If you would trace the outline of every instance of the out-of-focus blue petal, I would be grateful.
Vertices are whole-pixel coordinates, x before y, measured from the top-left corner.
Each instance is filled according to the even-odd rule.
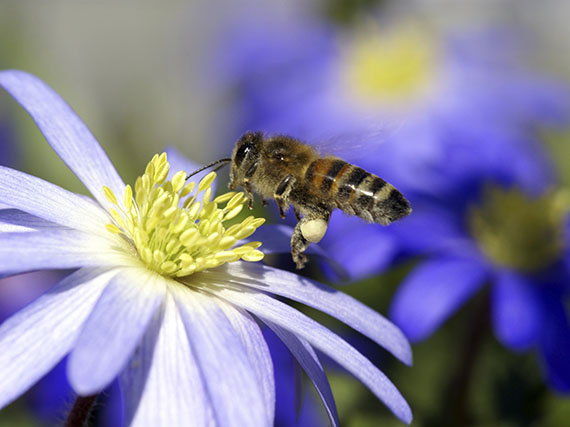
[[[70,350],[73,345],[81,327],[104,288],[112,277],[112,272],[106,272],[101,269],[82,269],[69,276],[45,294],[4,322],[0,327],[0,347],[4,350],[0,351],[0,408],[5,406],[25,391],[58,363]]]
[[[564,393],[570,392],[570,364],[568,360],[570,353],[570,327],[565,307],[559,296],[561,295],[551,294],[545,292],[542,297],[544,306],[544,317],[543,328],[540,338],[540,347],[545,373],[549,383],[557,390]]]
[[[120,388],[119,381],[115,380],[104,392],[100,394],[98,403],[100,406],[99,416],[102,421],[101,425],[112,426],[124,426],[124,417],[122,393]]]
[[[0,280],[0,323],[30,303],[58,283],[67,275],[65,272],[45,270],[41,270],[25,274],[21,274],[5,278]]]
[[[25,398],[27,404],[33,409],[33,413],[46,425],[58,425],[61,421],[62,414],[68,409],[69,402],[73,401],[74,394],[66,378],[66,360],[65,358],[48,373],[42,378],[26,393]]]
[[[309,426],[320,425],[323,423],[323,414],[318,403],[316,400],[313,393],[302,393],[302,384],[300,376],[302,369],[292,355],[285,345],[270,328],[264,326],[263,331],[264,337],[269,347],[274,365],[274,369],[276,392],[276,412],[274,425],[277,427]]]
[[[221,307],[240,339],[246,351],[248,359],[252,362],[252,366],[256,373],[263,395],[263,405],[266,412],[266,421],[267,425],[273,425],[275,416],[275,386],[273,365],[270,353],[266,342],[256,321],[246,312],[236,307],[230,306],[223,304]]]
[[[514,350],[525,350],[536,344],[539,334],[543,332],[543,316],[540,297],[537,288],[537,284],[514,272],[502,270],[497,272],[492,289],[492,317],[495,333],[500,341],[506,346]]]
[[[96,240],[92,236],[78,231],[67,229],[60,230],[38,231],[0,234],[0,277],[7,276],[42,269],[67,269],[100,265],[102,260],[93,245]]]
[[[388,231],[402,252],[413,254],[422,254],[449,251],[456,253],[466,252],[472,252],[472,244],[468,239],[462,227],[461,220],[456,213],[438,204],[425,202],[416,204],[412,202],[412,213],[408,216],[391,225]]]
[[[163,301],[166,289],[166,278],[142,268],[125,268],[119,270],[104,291],[84,325],[69,359],[68,368],[70,384],[79,395],[91,395],[99,392],[109,385],[122,369],[131,355],[144,332],[153,314]]]
[[[110,221],[108,215],[92,200],[67,191],[53,184],[16,170],[0,166],[0,200],[11,207],[18,209],[52,222],[65,226],[81,230],[92,230],[99,233],[104,225]]]
[[[309,344],[325,353],[362,382],[402,421],[409,424],[412,419],[412,414],[408,404],[391,381],[367,359],[360,353],[341,338],[323,326],[291,307],[261,293],[223,288],[218,291],[217,295],[253,313],[262,320],[271,322],[306,340]]]
[[[182,427],[192,423],[198,426],[214,426],[214,416],[207,392],[202,381],[199,365],[190,346],[184,326],[176,305],[171,295],[167,293],[164,306],[155,313],[137,349],[120,377],[125,403],[125,424],[134,427],[144,427],[165,426]]]
[[[271,322],[266,323],[284,343],[305,371],[313,383],[318,393],[325,408],[331,424],[335,427],[339,425],[338,415],[333,395],[328,380],[318,357],[310,345],[304,340],[297,337],[293,334]]]
[[[327,249],[328,254],[346,269],[351,279],[357,280],[385,270],[393,260],[398,248],[391,235],[385,232],[379,224],[368,224],[357,218],[350,218],[343,216],[337,215],[332,218],[325,236],[321,245]]]
[[[394,297],[390,311],[390,317],[402,330],[411,341],[419,341],[428,337],[452,314],[484,284],[487,274],[486,268],[481,264],[472,260],[459,259],[450,257],[439,257],[424,262],[414,269],[399,287]]]
[[[37,77],[22,71],[14,70],[0,71],[0,85],[15,98],[30,115],[54,150],[77,176],[99,202],[102,206],[111,206],[103,193],[103,185],[109,187],[120,200],[125,186],[108,157],[86,126],[77,115],[61,97]]]
[[[232,281],[248,287],[286,297],[320,310],[340,320],[385,348],[401,361],[409,365],[412,361],[411,349],[407,340],[397,327],[381,315],[348,295],[322,284],[286,271],[258,264],[244,263],[233,263],[224,265],[225,271],[210,271],[203,277],[214,284],[216,280],[221,280],[221,276],[228,274],[232,276]]]
[[[205,385],[208,392],[217,423],[224,426],[264,426],[266,422],[266,413],[262,391],[255,372],[244,348],[227,317],[219,306],[224,301],[216,301],[210,297],[194,291],[182,285],[168,287],[173,294],[185,326],[192,349],[200,368]]]
[[[258,228],[252,236],[244,241],[261,241],[263,244],[260,249],[263,253],[268,254],[276,253],[291,254],[291,249],[290,242],[293,231],[293,227],[285,224],[264,224],[263,227]],[[343,266],[331,257],[331,253],[320,246],[312,243],[304,253],[311,255],[312,254],[319,256],[322,261],[329,267],[336,276],[342,278],[347,278],[348,274]]]

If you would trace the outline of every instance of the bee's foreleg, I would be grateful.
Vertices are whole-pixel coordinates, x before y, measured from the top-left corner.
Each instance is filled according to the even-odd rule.
[[[274,198],[277,204],[281,218],[285,218],[285,213],[288,208],[288,199],[292,188],[296,181],[296,178],[292,175],[287,175],[278,185],[274,195]]]
[[[250,181],[245,179],[242,185],[245,195],[248,200],[248,207],[250,210],[253,209],[253,200],[254,198]]]

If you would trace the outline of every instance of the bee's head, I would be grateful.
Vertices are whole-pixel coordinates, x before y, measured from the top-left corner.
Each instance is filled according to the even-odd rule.
[[[236,186],[241,185],[246,177],[251,177],[256,168],[261,146],[263,139],[263,134],[260,132],[246,132],[238,140],[233,151],[231,160],[230,181],[230,189],[235,189]]]

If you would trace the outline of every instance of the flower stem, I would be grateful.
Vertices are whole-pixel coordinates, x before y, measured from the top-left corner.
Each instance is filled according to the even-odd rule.
[[[69,414],[65,423],[65,427],[83,427],[87,425],[87,421],[95,402],[97,398],[97,394],[89,396],[78,396]]]
[[[466,411],[469,399],[469,394],[477,360],[481,354],[483,346],[490,324],[490,314],[489,291],[485,290],[478,301],[476,301],[469,321],[460,352],[461,357],[458,369],[449,387],[448,409],[447,413],[448,425],[453,426],[467,425],[468,423]]]

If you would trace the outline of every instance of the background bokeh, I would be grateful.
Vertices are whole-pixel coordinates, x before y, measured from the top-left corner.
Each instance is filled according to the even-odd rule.
[[[0,69],[19,68],[41,77],[75,109],[101,143],[127,183],[133,181],[153,154],[173,146],[197,163],[228,156],[236,139],[247,130],[290,134],[362,166],[390,181],[412,201],[412,216],[386,229],[335,213],[322,246],[326,257],[313,257],[305,274],[333,284],[394,320],[413,341],[414,367],[404,367],[364,339],[314,311],[309,314],[340,332],[385,371],[411,404],[416,426],[563,426],[570,422],[569,238],[568,227],[570,168],[570,4],[566,1],[338,0],[270,2],[259,1],[74,2],[70,0],[1,2],[0,6]],[[0,162],[81,193],[86,190],[53,152],[25,113],[5,94],[0,94]],[[61,423],[74,398],[65,379],[65,361],[28,393],[0,413],[0,426],[40,426]],[[277,377],[277,425],[321,425],[326,420],[310,384],[305,385],[301,414],[296,415],[295,366],[290,355],[268,331]],[[342,426],[401,425],[364,386],[326,360]],[[57,282],[58,272],[40,272],[0,280],[0,322]],[[93,418],[94,425],[120,425],[120,392],[115,385],[105,392]],[[293,269],[288,255],[267,257],[269,262]],[[256,212],[279,223],[273,206]]]

